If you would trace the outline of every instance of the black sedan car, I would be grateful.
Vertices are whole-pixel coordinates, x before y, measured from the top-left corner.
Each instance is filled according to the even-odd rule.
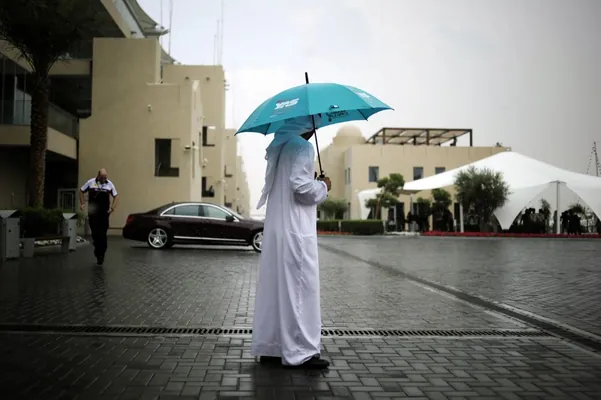
[[[257,253],[261,251],[263,236],[263,222],[247,219],[227,208],[205,202],[182,202],[168,204],[144,213],[129,214],[123,232],[123,238],[131,240],[145,242],[153,249],[167,249],[176,244],[192,244],[243,246],[250,245]]]

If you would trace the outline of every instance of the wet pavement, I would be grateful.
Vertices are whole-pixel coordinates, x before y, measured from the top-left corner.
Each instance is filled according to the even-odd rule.
[[[85,247],[70,255],[52,255],[10,263],[0,268],[0,386],[2,398],[199,399],[236,398],[279,399],[457,399],[461,398],[502,399],[601,399],[601,356],[549,334],[519,335],[538,331],[536,327],[422,286],[391,271],[347,257],[345,253],[363,257],[509,303],[540,310],[556,307],[553,313],[594,328],[600,320],[592,303],[600,294],[591,281],[599,278],[596,243],[565,241],[556,244],[527,240],[528,245],[463,239],[361,238],[320,238],[322,316],[324,329],[386,329],[389,336],[340,334],[323,338],[323,356],[333,361],[329,371],[320,373],[285,370],[258,365],[250,355],[250,335],[160,335],[83,333],[82,325],[187,328],[250,328],[252,321],[258,254],[247,250],[183,248],[160,252],[113,238],[104,268],[94,267],[91,247]],[[44,327],[38,332],[18,332],[18,327],[5,328],[7,324]],[[565,312],[570,299],[581,308]],[[66,325],[73,327],[73,334],[59,330]],[[568,268],[562,265],[567,259],[573,262]],[[394,330],[405,330],[405,335],[396,335]]]
[[[356,256],[367,261],[377,262],[393,268],[480,296],[534,313],[601,336],[601,243],[600,239],[582,240],[488,238],[337,238],[327,237],[319,239],[322,244]]]

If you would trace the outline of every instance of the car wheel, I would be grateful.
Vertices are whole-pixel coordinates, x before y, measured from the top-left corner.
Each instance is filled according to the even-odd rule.
[[[169,233],[166,229],[159,227],[155,227],[149,231],[147,239],[147,243],[151,248],[156,249],[166,249],[172,247],[172,241],[170,237]]]
[[[261,252],[262,250],[263,235],[263,231],[262,230],[254,233],[251,239],[251,245],[256,252]]]

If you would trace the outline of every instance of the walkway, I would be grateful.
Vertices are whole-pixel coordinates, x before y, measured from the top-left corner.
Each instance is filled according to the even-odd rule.
[[[3,398],[159,399],[255,398],[260,399],[470,399],[601,398],[601,358],[594,353],[542,331],[538,327],[473,304],[414,281],[398,272],[408,272],[476,292],[480,290],[503,301],[543,308],[555,304],[559,313],[571,298],[575,304],[587,304],[599,294],[588,281],[598,278],[593,260],[578,271],[589,277],[580,281],[568,270],[558,271],[561,262],[552,244],[546,245],[547,260],[538,248],[521,254],[523,275],[516,274],[517,264],[514,247],[464,239],[398,238],[321,238],[323,355],[333,361],[331,370],[324,372],[291,371],[257,365],[249,352],[258,257],[254,252],[234,250],[186,249],[158,252],[113,239],[104,268],[94,267],[90,247],[67,256],[55,255],[10,263],[0,269],[0,379]],[[600,319],[593,308],[565,315],[592,326]],[[543,295],[557,275],[565,278],[546,305]],[[582,266],[585,255],[599,259],[592,246],[587,253],[582,247],[576,260]],[[555,246],[586,246],[585,242],[562,242]],[[228,335],[214,329],[232,329]],[[505,273],[493,273],[494,265]],[[535,296],[526,296],[530,286]]]

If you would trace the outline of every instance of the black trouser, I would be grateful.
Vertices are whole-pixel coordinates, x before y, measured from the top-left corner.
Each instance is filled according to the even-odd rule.
[[[107,233],[109,226],[109,213],[100,213],[98,214],[94,214],[89,216],[89,222],[92,234],[93,243],[94,247],[94,253],[96,257],[104,257],[107,249]]]

